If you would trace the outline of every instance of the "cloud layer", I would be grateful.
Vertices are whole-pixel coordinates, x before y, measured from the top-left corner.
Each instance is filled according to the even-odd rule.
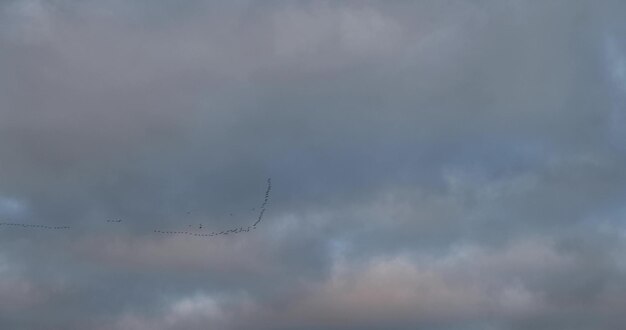
[[[621,329],[626,322],[621,311],[626,302],[624,200],[626,196],[626,114],[626,81],[625,8],[619,1],[553,1],[546,3],[503,1],[332,2],[328,1],[254,2],[68,1],[10,0],[0,6],[0,222],[58,227],[69,226],[71,230],[40,230],[27,226],[0,226],[0,329],[440,329]],[[154,230],[209,232],[251,226],[263,208],[263,218],[255,231],[206,239],[190,235],[157,235]],[[271,198],[264,204],[268,176],[272,178]]]

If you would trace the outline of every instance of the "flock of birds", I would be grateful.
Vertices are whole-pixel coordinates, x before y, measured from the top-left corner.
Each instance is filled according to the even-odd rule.
[[[159,234],[178,235],[186,235],[200,237],[211,237],[225,235],[237,234],[247,232],[251,230],[255,230],[258,224],[262,219],[266,209],[269,199],[270,192],[272,187],[271,182],[271,178],[267,178],[267,186],[263,202],[260,208],[259,214],[255,222],[250,226],[245,227],[241,226],[217,232],[215,231],[208,233],[197,232],[186,230],[188,231],[174,231],[160,230],[156,229],[152,232]],[[203,228],[201,223],[198,228],[199,229]]]
[[[252,231],[250,230],[255,230],[262,219],[266,209],[269,199],[270,192],[272,187],[271,178],[267,178],[267,187],[265,192],[264,201],[260,207],[260,211],[255,221],[252,225],[248,226],[233,227],[233,228],[217,232],[218,231],[206,232],[182,231],[154,230],[153,232],[158,234],[181,235],[186,235],[200,237],[212,237],[216,236],[237,234]],[[67,230],[71,228],[70,226],[52,226],[36,224],[13,223],[9,222],[0,222],[0,226],[4,226],[16,228],[27,228],[53,230]],[[121,223],[122,219],[112,219],[110,220],[106,220],[107,223]],[[197,229],[203,229],[203,225],[201,223]],[[256,207],[251,210],[256,210]],[[230,213],[231,217],[234,214]]]
[[[70,229],[70,226],[51,226],[35,224],[14,223],[2,222],[0,222],[0,226],[20,227],[25,228],[43,229],[52,230],[61,230]]]

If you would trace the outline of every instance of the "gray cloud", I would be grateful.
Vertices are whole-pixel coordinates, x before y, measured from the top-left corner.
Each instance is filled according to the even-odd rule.
[[[0,227],[0,327],[11,329],[365,329],[620,329],[624,321],[619,309],[625,303],[623,206],[626,158],[622,144],[626,46],[622,43],[624,6],[619,1],[526,3],[521,1],[309,2],[190,1],[182,4],[148,1],[59,1],[15,0],[0,3],[0,216],[4,222],[73,226],[66,232]],[[188,230],[201,224],[208,231],[251,225],[256,219],[269,176],[274,184],[267,212],[255,232],[208,239],[153,234],[153,229]]]

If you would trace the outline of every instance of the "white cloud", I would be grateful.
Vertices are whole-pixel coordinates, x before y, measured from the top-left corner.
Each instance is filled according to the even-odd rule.
[[[15,198],[8,197],[4,197],[0,196],[0,217],[6,217],[0,221],[7,222],[11,222],[11,218],[20,216],[27,212],[28,208],[25,202]]]

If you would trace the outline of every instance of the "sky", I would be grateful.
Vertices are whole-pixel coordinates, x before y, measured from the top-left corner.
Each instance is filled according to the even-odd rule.
[[[621,1],[529,1],[499,0],[451,1],[305,1],[3,0],[0,4],[0,329],[189,330],[357,330],[544,330],[623,329],[626,324],[626,55],[626,5]]]

